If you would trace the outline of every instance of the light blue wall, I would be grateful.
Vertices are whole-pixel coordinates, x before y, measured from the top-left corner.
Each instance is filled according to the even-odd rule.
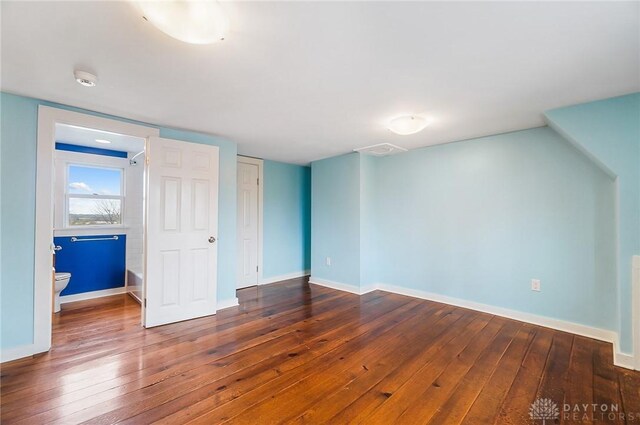
[[[311,171],[310,167],[301,166],[265,160],[263,172],[263,278],[268,278],[306,271],[310,270],[311,262]]]
[[[607,329],[615,329],[616,303],[615,296],[614,183],[610,178],[565,140],[549,128],[539,128],[421,149],[377,160],[376,184],[379,282],[449,296]],[[530,291],[531,278],[541,279],[542,291],[538,293]]]
[[[355,153],[312,162],[311,235],[311,261],[312,277],[356,286],[360,286],[360,156]],[[326,265],[326,257],[331,257],[331,266]]]
[[[0,225],[2,229],[2,253],[0,278],[1,308],[0,316],[2,333],[0,343],[3,349],[29,344],[33,341],[34,259],[36,145],[37,109],[39,104],[131,122],[133,121],[39,100],[1,93],[0,104],[2,114],[0,134],[1,142],[0,152],[2,209],[0,217]],[[237,149],[235,143],[216,137],[188,131],[159,127],[161,137],[220,146],[219,234],[218,283],[218,300],[227,300],[235,297],[236,250],[236,161]]]
[[[30,99],[0,94],[0,109],[1,113],[0,130],[0,161],[2,208],[0,212],[0,221],[2,229],[1,249],[2,253],[0,274],[1,306],[0,316],[1,326],[1,347],[6,348],[30,344],[33,339],[33,311],[34,289],[33,283],[34,265],[35,214],[36,130],[37,102]]]
[[[381,283],[448,296],[611,330],[616,329],[615,185],[613,179],[553,130],[545,127],[420,149],[390,157],[376,158],[351,154],[312,163],[312,275],[317,278],[364,287],[373,283]],[[532,292],[529,283],[532,278],[541,279],[542,292]],[[333,266],[323,264],[326,256],[332,256]]]
[[[376,158],[355,153],[312,162],[312,277],[339,283],[351,285],[353,290],[357,290],[377,282],[378,264],[378,233],[376,227]],[[326,266],[326,257],[331,257],[331,266]]]
[[[378,158],[371,156],[356,154],[360,156],[360,255],[361,259],[360,266],[360,284],[362,288],[375,283],[379,272],[378,267],[378,230],[376,224],[378,207],[376,199],[377,179],[376,181],[377,169],[376,165]]]
[[[640,92],[630,95],[577,105],[548,111],[545,115],[550,125],[562,134],[617,178],[618,190],[618,203],[617,222],[619,258],[618,275],[620,314],[618,326],[622,351],[630,353],[632,349],[631,308],[631,263],[633,255],[640,255]]]

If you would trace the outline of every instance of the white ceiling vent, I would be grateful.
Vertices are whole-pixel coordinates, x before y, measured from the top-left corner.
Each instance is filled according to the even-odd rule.
[[[355,152],[359,152],[363,154],[378,156],[385,156],[407,151],[407,149],[388,143],[382,143],[366,147],[353,149]]]

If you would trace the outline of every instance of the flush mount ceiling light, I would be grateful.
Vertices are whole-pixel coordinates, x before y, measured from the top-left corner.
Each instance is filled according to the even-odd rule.
[[[389,123],[387,128],[391,131],[399,135],[408,135],[417,133],[423,130],[429,123],[426,118],[420,116],[412,115],[408,115],[406,116],[402,116],[392,119]]]
[[[111,141],[104,139],[95,139],[95,142],[103,144],[111,144]]]
[[[143,17],[161,31],[172,37],[181,41],[193,44],[210,44],[224,39],[228,29],[228,21],[226,15],[218,2],[213,0],[158,0],[154,1],[134,1]]]
[[[74,76],[77,82],[82,85],[88,87],[92,87],[96,86],[97,82],[97,77],[94,75],[90,73],[83,71],[75,70],[74,72]]]

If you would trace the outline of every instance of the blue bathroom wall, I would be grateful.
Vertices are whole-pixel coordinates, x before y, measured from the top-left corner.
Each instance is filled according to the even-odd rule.
[[[106,156],[122,158],[127,158],[128,154],[127,152],[107,149],[98,148],[83,146],[74,145],[58,141],[55,144],[55,149],[57,150],[74,152],[90,154]]]
[[[121,287],[125,286],[126,258],[126,234],[118,234],[118,240],[104,240],[73,242],[71,237],[54,237],[54,244],[63,248],[56,252],[56,272],[71,272],[72,277],[67,287],[62,291],[61,295],[70,295]],[[74,145],[61,142],[55,142],[55,150],[123,158],[127,158],[128,152]],[[83,235],[77,239],[109,238],[114,235]]]
[[[121,287],[125,285],[126,235],[118,234],[118,240],[104,240],[72,242],[72,237],[54,237],[54,244],[63,248],[56,253],[55,264],[56,272],[69,272],[72,276],[68,286],[62,291],[61,295],[69,295]],[[87,236],[83,235],[77,239],[100,238],[98,239],[108,238],[114,235],[103,235]]]

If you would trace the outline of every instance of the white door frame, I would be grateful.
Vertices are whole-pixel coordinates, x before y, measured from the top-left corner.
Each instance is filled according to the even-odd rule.
[[[23,347],[14,358],[18,358],[50,350],[51,345],[52,323],[52,281],[53,225],[54,177],[55,123],[73,125],[144,138],[159,136],[159,129],[91,115],[40,105],[38,111],[37,152],[35,231],[34,292],[34,337],[32,345]],[[3,356],[2,361],[12,360]]]
[[[632,336],[633,345],[634,370],[640,370],[640,255],[636,255],[632,257]]]
[[[258,242],[257,244],[258,248],[257,258],[258,274],[257,284],[260,285],[263,281],[263,193],[264,179],[263,173],[264,161],[261,159],[239,155],[237,157],[237,162],[240,163],[256,165],[258,169]],[[237,287],[237,281],[236,283],[236,289]]]

